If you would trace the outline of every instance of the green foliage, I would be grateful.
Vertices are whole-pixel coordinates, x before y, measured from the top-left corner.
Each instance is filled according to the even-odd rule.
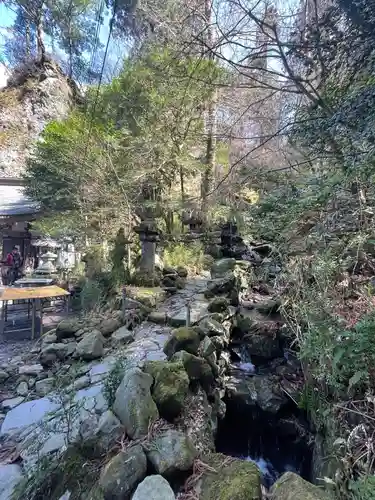
[[[166,266],[177,268],[177,267],[182,266],[188,269],[192,273],[198,274],[204,268],[204,253],[202,244],[198,242],[194,242],[189,244],[183,243],[175,244],[174,242],[164,249],[162,260]]]
[[[314,374],[318,380],[324,380],[328,383],[331,390],[337,395],[343,394],[347,388],[350,393],[357,392],[364,393],[366,387],[371,387],[375,380],[375,374],[372,367],[375,366],[375,348],[373,340],[373,334],[375,330],[375,314],[364,316],[351,330],[341,331],[338,324],[327,324],[323,321],[312,325],[304,336],[301,347],[301,356],[312,368]]]
[[[349,484],[349,492],[350,490],[352,500],[373,500],[375,497],[375,476],[371,475],[372,476],[363,476],[356,480],[351,480]]]

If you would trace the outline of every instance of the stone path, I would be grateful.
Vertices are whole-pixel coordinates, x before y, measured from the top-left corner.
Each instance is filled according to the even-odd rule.
[[[80,438],[82,427],[92,426],[101,415],[109,409],[105,394],[105,380],[119,359],[125,359],[127,364],[142,366],[145,361],[166,359],[163,349],[173,327],[186,324],[186,304],[190,303],[192,324],[207,314],[208,302],[203,295],[209,276],[187,279],[186,287],[167,299],[156,308],[157,312],[166,314],[169,326],[145,321],[133,330],[134,341],[129,344],[108,349],[106,354],[100,361],[88,363],[76,370],[74,366],[67,368],[72,380],[70,384],[59,392],[55,390],[44,397],[28,401],[21,397],[14,401],[16,406],[9,410],[0,429],[0,441],[5,442],[10,440],[18,442],[24,467],[34,464],[37,459],[50,453],[66,449],[67,444]],[[69,432],[67,432],[66,422],[71,419]],[[29,344],[23,344],[28,349]]]

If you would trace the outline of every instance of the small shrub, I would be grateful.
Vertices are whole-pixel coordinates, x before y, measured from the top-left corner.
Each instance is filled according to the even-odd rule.
[[[196,242],[189,244],[180,243],[178,244],[171,244],[165,248],[163,256],[163,261],[166,266],[175,268],[182,266],[188,269],[190,273],[194,273],[199,274],[204,267],[205,258],[202,244],[198,242]]]

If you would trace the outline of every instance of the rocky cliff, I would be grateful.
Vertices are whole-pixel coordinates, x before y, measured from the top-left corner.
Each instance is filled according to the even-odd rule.
[[[0,178],[17,178],[21,176],[25,166],[26,159],[30,152],[35,141],[47,123],[52,120],[60,119],[66,116],[73,104],[77,101],[78,93],[76,85],[64,75],[60,68],[53,61],[47,61],[43,65],[36,62],[30,63],[13,72],[10,76],[6,87],[0,90]]]

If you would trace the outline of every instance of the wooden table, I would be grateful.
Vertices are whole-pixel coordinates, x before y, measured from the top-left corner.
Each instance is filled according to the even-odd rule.
[[[0,301],[2,304],[0,326],[0,335],[2,336],[5,331],[5,326],[7,311],[7,306],[9,301],[17,302],[18,301],[27,301],[29,307],[30,301],[32,306],[31,331],[31,338],[35,339],[35,328],[38,312],[40,315],[40,334],[42,334],[43,322],[43,310],[41,300],[42,299],[61,297],[66,297],[70,295],[69,292],[57,286],[53,285],[51,286],[46,286],[30,288],[23,288],[7,287],[3,288],[3,292],[0,296]],[[14,330],[18,332],[22,330]]]

